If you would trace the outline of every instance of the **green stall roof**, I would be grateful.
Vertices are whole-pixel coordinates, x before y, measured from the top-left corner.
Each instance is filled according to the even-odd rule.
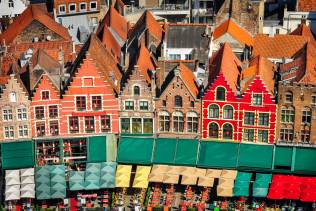
[[[238,165],[239,167],[258,168],[267,169],[271,169],[272,165],[273,151],[273,145],[267,145],[247,144],[240,144],[239,151],[239,160]]]
[[[179,139],[178,141],[176,155],[175,160],[175,164],[180,165],[196,165],[198,148],[199,143],[198,140],[194,139]]]
[[[233,191],[233,195],[237,197],[238,195],[238,197],[241,196],[249,196],[249,183],[248,186],[244,187],[240,186],[234,186]]]
[[[238,171],[237,175],[235,180],[238,181],[250,181],[252,176],[252,173],[244,172],[242,172]]]
[[[272,178],[272,174],[266,174],[260,173],[256,173],[256,180],[254,181],[259,182],[261,182],[270,183]]]
[[[200,145],[198,165],[202,167],[207,167],[214,168],[212,167],[227,168],[235,168],[237,164],[238,147],[238,143],[226,142],[204,141],[202,141]]]
[[[291,167],[292,161],[292,155],[293,147],[277,146],[276,145],[275,149],[274,166],[282,166]]]
[[[253,188],[253,197],[266,197],[268,193],[269,188]]]
[[[107,151],[107,146],[106,141],[107,141],[105,136],[96,136],[92,137],[89,137],[88,140],[88,149],[87,158],[88,162],[105,162],[107,157],[106,153]]]
[[[177,139],[167,138],[157,138],[155,142],[155,147],[154,152],[153,163],[158,164],[174,164],[175,162],[175,156],[177,145]]]
[[[296,149],[295,160],[294,171],[304,171],[315,172],[316,170],[316,163],[315,165],[316,157],[316,149],[314,148],[307,148],[297,147]]]
[[[152,153],[153,149],[153,142],[154,144],[153,138],[130,137],[129,137],[122,137],[119,142],[118,153],[118,162],[121,163],[145,164],[151,164]]]
[[[5,169],[18,169],[25,168],[34,167],[35,163],[35,158],[34,145],[33,141],[16,141],[18,142],[3,143],[1,144],[2,164],[2,168]]]

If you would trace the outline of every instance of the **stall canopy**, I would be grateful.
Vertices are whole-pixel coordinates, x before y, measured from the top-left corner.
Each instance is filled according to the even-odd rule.
[[[152,153],[153,149],[153,142],[154,142],[152,138],[138,137],[122,137],[119,142],[118,153],[118,162],[123,163],[144,164],[151,164]]]
[[[268,191],[272,176],[271,174],[264,174],[258,173],[257,172],[255,181],[253,185],[253,196],[256,197],[266,197],[268,193]]]
[[[264,169],[271,169],[272,165],[273,151],[273,145],[267,145],[247,144],[240,144],[239,150],[239,154],[238,165],[240,167],[255,168],[255,169],[259,168]]]
[[[116,180],[115,178],[116,183],[116,187],[120,187],[124,188],[125,187],[129,187],[130,183],[130,180],[132,167],[131,165],[119,165],[117,166],[116,175]]]
[[[316,178],[314,177],[302,177],[302,180],[300,200],[304,202],[316,202]]]
[[[175,156],[177,145],[177,139],[167,138],[157,138],[155,142],[155,147],[154,152],[153,163],[158,164],[174,164],[175,160]]]
[[[168,170],[168,166],[166,165],[153,165],[153,166],[149,175],[149,182],[163,182],[164,175],[167,171]]]
[[[65,166],[63,165],[54,165],[50,166],[50,184],[51,194],[50,198],[55,199],[61,199],[66,197],[66,185],[65,170]]]
[[[96,190],[100,189],[100,185],[101,169],[101,163],[87,163],[85,173],[85,180],[84,185],[85,183],[85,190]]]
[[[293,147],[280,146],[276,146],[275,148],[274,163],[274,168],[283,167],[288,167],[290,168],[292,164],[292,155]]]
[[[238,172],[235,180],[233,192],[234,192],[234,196],[249,196],[249,188],[250,182],[252,175],[252,173],[244,172]]]
[[[300,177],[287,175],[281,175],[275,174],[277,175],[273,175],[272,180],[267,197],[267,198],[271,199],[280,200],[285,199],[298,200],[300,197],[301,192],[300,188],[302,182]]]
[[[115,178],[116,168],[117,164],[114,162],[105,162],[101,163],[101,169],[100,184],[100,188],[115,188]]]
[[[315,163],[316,157],[316,153],[315,149],[311,148],[302,148],[298,147],[297,149],[296,147],[295,162],[294,171],[298,172],[307,171],[316,173],[316,167]]]
[[[37,167],[36,170],[35,174],[35,178],[36,190],[35,188],[36,194],[36,198],[40,200],[50,199],[51,195],[50,179],[50,166],[44,166],[40,167]]]
[[[151,170],[151,167],[149,166],[137,166],[137,168],[135,176],[133,183],[133,188],[147,188],[148,186],[149,180],[148,182],[148,177]]]
[[[199,155],[198,166],[210,168],[236,168],[237,163],[238,147],[238,143],[223,142],[207,141],[202,141],[200,145]]]
[[[178,141],[176,154],[175,159],[175,164],[178,165],[196,165],[198,148],[198,144],[199,144],[198,140],[194,139],[179,139]]]
[[[93,137],[89,137],[88,140],[88,149],[87,158],[88,162],[105,162],[107,157],[106,153],[107,151],[106,136],[95,136]]]
[[[232,197],[233,195],[233,193],[234,181],[237,175],[237,171],[231,170],[222,170],[221,173],[219,180],[219,183],[217,187],[217,195],[223,197]]]
[[[1,154],[2,168],[6,170],[7,169],[16,169],[33,167],[35,163],[34,157],[35,158],[33,141],[18,141],[20,142],[2,143],[1,146]]]
[[[85,172],[83,171],[70,171],[69,178],[69,189],[72,191],[84,190],[84,178]]]

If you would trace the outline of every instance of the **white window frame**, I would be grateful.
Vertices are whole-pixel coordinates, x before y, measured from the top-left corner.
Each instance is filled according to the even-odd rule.
[[[76,13],[77,8],[76,7],[77,5],[74,3],[70,3],[68,6],[69,13]],[[70,10],[70,7],[74,5],[75,7],[75,8],[74,12],[73,10]]]
[[[90,6],[90,10],[94,11],[97,10],[98,6],[97,1],[91,1],[89,5]],[[96,5],[96,7],[94,8],[91,7],[92,3],[95,3]]]
[[[2,110],[2,118],[4,122],[14,121],[13,120],[13,112],[11,108],[6,108]],[[5,114],[7,117],[7,119],[4,118]],[[11,113],[9,114],[8,110],[9,112],[11,109]],[[3,111],[7,111],[6,115],[5,113],[4,115],[5,112]],[[11,120],[9,117],[11,114]]]
[[[79,11],[82,12],[87,11],[87,3],[85,2],[81,2],[79,5]],[[81,5],[85,5],[85,9],[81,9]]]
[[[19,129],[18,134],[20,138],[24,137],[28,137],[28,125],[19,125]],[[21,136],[20,134],[21,130],[23,135]]]
[[[64,4],[62,4],[58,6],[58,10],[59,14],[65,14],[66,12],[66,5]],[[64,11],[61,11],[61,7],[64,7]]]
[[[20,121],[27,120],[28,118],[27,114],[28,114],[26,107],[20,107],[16,109],[16,117],[18,121]],[[21,118],[19,118],[19,114],[21,114]],[[25,113],[25,119],[24,117],[23,113],[24,115]],[[21,112],[18,111],[21,110]]]
[[[14,137],[14,126],[5,126],[4,129],[4,135],[6,139],[13,139]],[[11,130],[13,134],[11,137]],[[8,137],[6,134],[8,131]]]

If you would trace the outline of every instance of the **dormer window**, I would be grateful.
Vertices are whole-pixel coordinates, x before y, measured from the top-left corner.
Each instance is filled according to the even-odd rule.
[[[134,86],[133,91],[133,95],[135,96],[139,96],[140,94],[140,87],[138,86]]]
[[[62,14],[66,13],[66,5],[62,4],[64,5],[59,5],[59,13]]]
[[[87,7],[87,3],[83,3],[85,2],[81,3],[80,4],[80,11],[86,11]]]
[[[9,0],[8,3],[9,8],[13,7],[12,8],[14,7],[14,3],[13,0]]]
[[[76,4],[72,3],[73,4],[69,4],[69,12],[73,13],[76,12]]]
[[[49,98],[49,91],[43,91],[41,92],[42,100],[49,100],[50,96]]]
[[[218,87],[216,90],[216,100],[221,101],[225,101],[226,95],[226,90],[222,87]]]
[[[97,2],[96,1],[92,1],[91,3],[90,1],[90,10],[96,10],[97,8]]]
[[[263,105],[262,104],[262,94],[256,93],[254,93],[252,97],[252,105],[259,106]]]

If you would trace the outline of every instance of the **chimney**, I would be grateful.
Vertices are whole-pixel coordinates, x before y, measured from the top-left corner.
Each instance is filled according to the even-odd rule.
[[[302,26],[303,24],[306,25],[306,18],[302,18],[301,21]]]
[[[151,70],[151,85],[152,97],[155,98],[156,96],[156,70],[152,69],[154,70]],[[157,69],[159,69],[158,67]]]

